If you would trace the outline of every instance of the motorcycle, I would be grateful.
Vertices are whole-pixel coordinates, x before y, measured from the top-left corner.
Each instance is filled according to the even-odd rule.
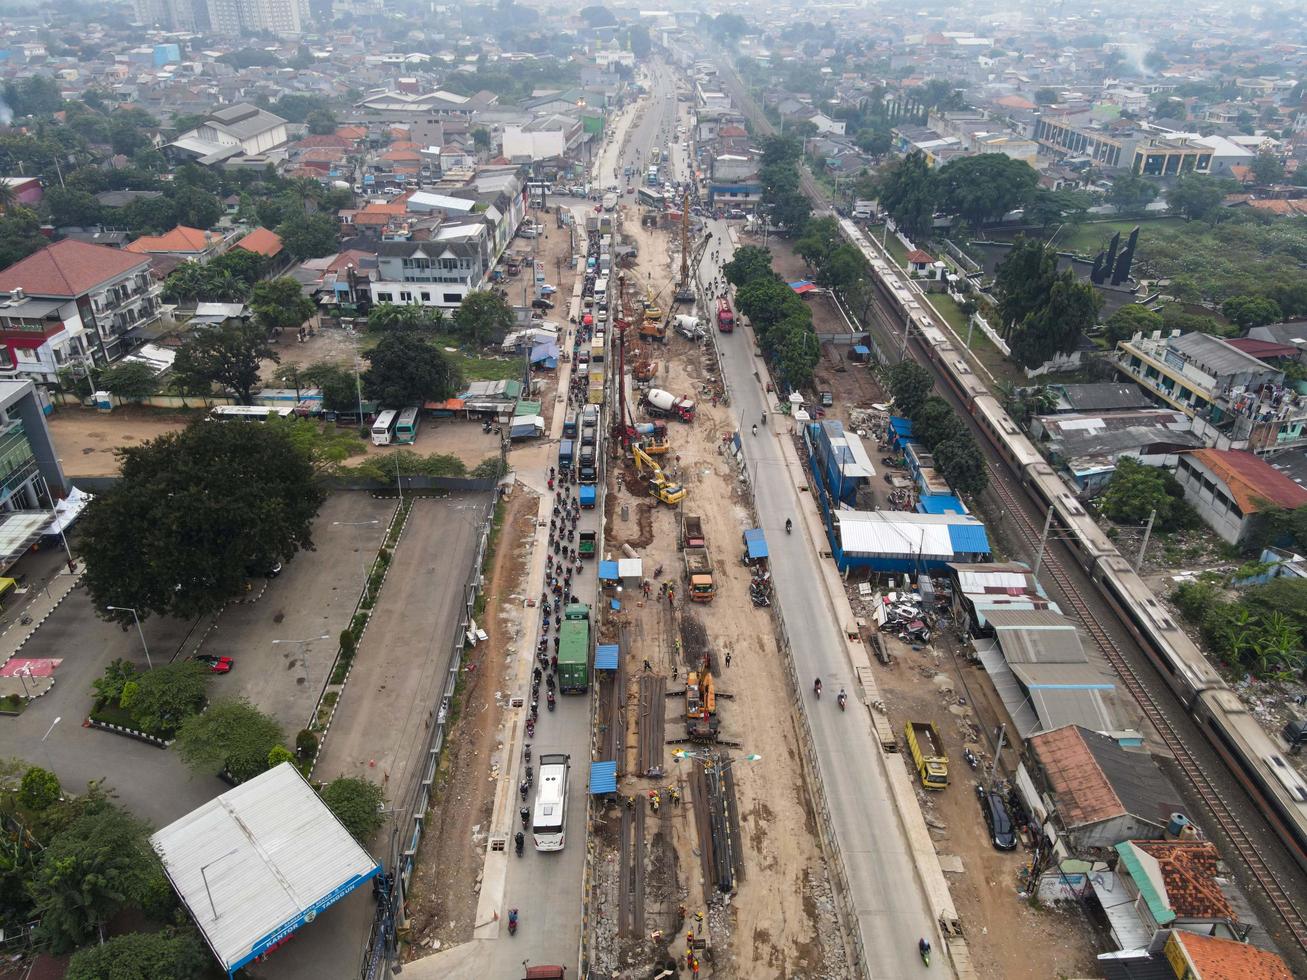
[[[814,693],[816,698],[819,699],[821,695],[822,685],[819,677],[818,679],[815,680],[814,687]]]
[[[520,830],[515,836],[515,849],[517,857],[522,857],[524,850],[524,834]]]
[[[510,936],[516,934],[518,922],[518,909],[514,908],[509,911],[508,927]]]
[[[547,708],[551,711],[555,710],[556,697],[551,689],[547,693]]]
[[[529,763],[531,759],[532,755],[532,748],[530,744],[526,744],[524,750],[524,756],[525,760]],[[552,677],[551,682],[552,684]]]
[[[792,533],[792,529],[793,525],[792,519],[787,519],[785,526],[786,533],[788,534]]]
[[[976,770],[979,765],[979,760],[973,751],[968,748],[965,748],[963,753],[964,759],[968,765],[972,770]]]
[[[930,959],[931,947],[929,942],[923,938],[919,942],[919,953],[925,966],[929,967],[930,963]]]
[[[529,785],[524,779],[519,788],[521,798],[525,803],[529,792]]]
[[[842,689],[837,696],[837,702],[841,711],[845,710],[847,699],[847,695]]]

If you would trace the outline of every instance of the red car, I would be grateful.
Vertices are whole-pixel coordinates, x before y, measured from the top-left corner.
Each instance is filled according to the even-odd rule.
[[[226,656],[199,654],[191,658],[196,661],[207,665],[211,672],[221,674],[230,672],[234,664],[234,658]]]

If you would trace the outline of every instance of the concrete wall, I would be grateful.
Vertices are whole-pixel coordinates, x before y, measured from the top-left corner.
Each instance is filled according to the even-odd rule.
[[[1238,544],[1248,526],[1248,518],[1235,510],[1232,497],[1227,486],[1205,466],[1190,454],[1182,457],[1174,475],[1185,490],[1185,498],[1222,539],[1231,544]]]

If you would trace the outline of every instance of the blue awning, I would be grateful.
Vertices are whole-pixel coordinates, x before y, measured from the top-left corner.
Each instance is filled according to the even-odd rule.
[[[926,514],[939,515],[951,514],[962,515],[968,513],[964,504],[955,495],[939,494],[929,494],[921,497],[917,506],[918,512]]]
[[[618,562],[611,560],[601,560],[598,564],[598,570],[597,575],[599,580],[604,581],[615,581],[619,580]]]
[[[596,670],[616,670],[618,665],[619,646],[615,644],[602,644],[596,646],[594,666]]]
[[[955,554],[990,553],[990,547],[987,537],[985,526],[979,523],[967,523],[963,524],[950,524],[948,528],[950,541]]]
[[[910,437],[913,432],[913,424],[912,420],[904,417],[891,416],[889,420],[889,424],[892,430],[901,437]]]
[[[614,761],[600,761],[591,763],[589,786],[591,795],[600,794],[615,793],[617,789],[617,779],[616,772],[618,764]]]
[[[852,351],[855,354],[862,357],[868,357],[870,354],[870,349],[865,345],[858,344],[853,346]]]
[[[768,557],[768,549],[762,529],[751,529],[744,532],[744,538],[748,556],[751,560]]]

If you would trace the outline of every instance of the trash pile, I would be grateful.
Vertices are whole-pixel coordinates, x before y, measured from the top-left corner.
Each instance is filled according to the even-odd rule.
[[[761,568],[755,567],[750,584],[750,597],[754,605],[760,607],[766,607],[771,605],[772,584],[770,572]]]
[[[914,645],[926,645],[930,643],[935,630],[945,627],[952,621],[948,613],[951,602],[951,594],[929,587],[920,592],[892,591],[882,595],[878,594],[879,602],[873,601],[871,612],[880,632],[895,635],[905,642]]]

